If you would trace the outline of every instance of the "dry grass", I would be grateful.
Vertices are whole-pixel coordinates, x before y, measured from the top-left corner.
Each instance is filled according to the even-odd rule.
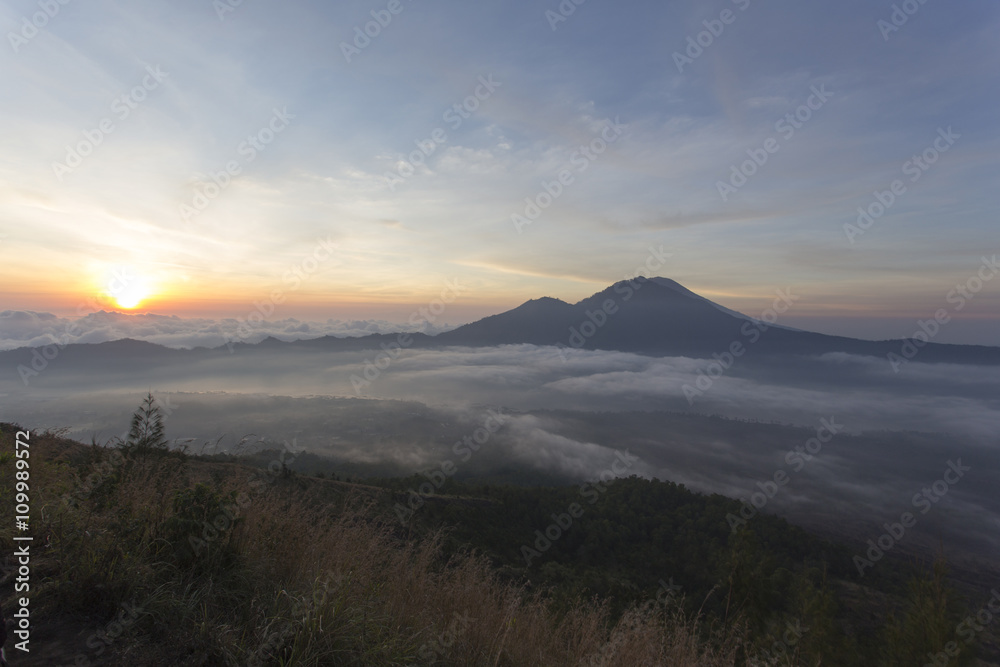
[[[317,502],[316,486],[331,490],[334,484],[317,480],[271,479],[254,486],[249,469],[219,465],[212,498],[240,497],[236,523],[219,520],[221,528],[199,557],[194,559],[177,533],[178,522],[190,508],[174,508],[173,497],[214,464],[158,454],[125,461],[76,507],[63,505],[58,498],[78,487],[74,471],[84,477],[109,456],[107,449],[73,446],[51,435],[33,442],[33,477],[41,489],[33,505],[39,512],[34,525],[50,538],[41,568],[48,579],[35,597],[41,614],[74,612],[98,619],[110,619],[123,601],[142,607],[141,622],[115,646],[120,664],[329,665],[402,665],[549,666],[742,665],[743,644],[738,634],[707,633],[677,611],[650,606],[629,610],[614,626],[600,601],[583,601],[561,615],[540,595],[500,581],[484,559],[468,554],[443,562],[437,538],[405,542],[390,522],[381,522],[368,496],[344,497],[332,504]],[[0,477],[8,479],[9,461],[0,461]],[[208,522],[220,514],[208,505]]]

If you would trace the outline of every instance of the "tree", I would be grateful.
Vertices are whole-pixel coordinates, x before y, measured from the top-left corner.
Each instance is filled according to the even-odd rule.
[[[167,441],[164,434],[163,413],[150,392],[133,414],[131,419],[130,428],[127,438],[123,444],[123,448],[130,451],[145,452],[152,450],[167,450]]]
[[[967,664],[970,657],[963,647],[956,644],[955,630],[961,616],[961,609],[955,592],[948,583],[946,564],[942,555],[934,563],[932,573],[924,573],[911,580],[903,618],[890,616],[883,643],[883,666],[888,667],[903,667],[919,664],[937,663],[936,656],[950,665]],[[961,652],[958,660],[953,661],[942,651],[951,641]]]

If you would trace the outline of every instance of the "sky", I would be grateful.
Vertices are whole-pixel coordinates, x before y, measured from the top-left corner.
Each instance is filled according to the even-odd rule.
[[[83,316],[104,309],[215,321],[259,310],[275,321],[327,323],[335,330],[365,329],[350,322],[404,322],[421,307],[449,295],[442,321],[464,323],[544,295],[574,302],[636,273],[669,277],[709,299],[752,316],[766,309],[781,288],[801,296],[782,324],[864,338],[902,337],[943,307],[953,315],[938,342],[1000,343],[1000,282],[988,268],[997,251],[1000,126],[1000,6],[986,1],[793,3],[752,0],[666,3],[592,0],[480,2],[409,0],[346,2],[16,0],[0,2],[0,310],[10,311],[7,322]],[[960,313],[947,297],[960,285],[971,293]]]

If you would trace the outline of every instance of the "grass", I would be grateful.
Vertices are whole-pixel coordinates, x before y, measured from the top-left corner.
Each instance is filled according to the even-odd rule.
[[[708,629],[676,608],[644,604],[613,620],[602,600],[583,600],[558,611],[543,591],[529,592],[515,582],[500,580],[487,561],[473,552],[443,557],[440,535],[411,540],[379,508],[378,490],[284,473],[273,475],[241,465],[209,462],[158,450],[120,451],[68,441],[57,434],[32,434],[32,526],[35,542],[32,606],[36,626],[70,617],[82,627],[108,629],[103,658],[122,665],[414,665],[533,666],[752,665],[739,623]],[[0,455],[0,498],[12,497],[13,459]],[[136,621],[117,635],[115,624],[124,604],[139,609]],[[14,426],[2,425],[0,452],[12,451]],[[12,526],[12,502],[0,505],[0,521]],[[14,543],[2,535],[0,549],[10,554]],[[96,650],[81,642],[78,652],[91,658]],[[2,602],[9,605],[9,582],[3,582]]]

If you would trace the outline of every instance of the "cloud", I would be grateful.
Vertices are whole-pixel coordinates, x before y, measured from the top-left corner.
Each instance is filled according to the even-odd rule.
[[[532,3],[446,3],[404,12],[356,61],[347,64],[338,45],[371,16],[359,4],[246,5],[221,22],[209,4],[185,7],[153,0],[130,7],[68,5],[19,53],[7,52],[0,83],[10,98],[0,113],[9,138],[0,178],[3,249],[47,270],[22,272],[14,261],[0,267],[11,308],[58,311],[110,264],[133,263],[172,293],[209,293],[231,306],[266,293],[319,235],[335,237],[343,250],[308,287],[318,293],[372,296],[387,291],[423,301],[454,266],[474,285],[480,305],[548,293],[586,297],[578,281],[602,283],[634,267],[649,244],[664,243],[675,252],[670,274],[707,289],[764,293],[779,283],[814,284],[816,259],[824,259],[823,290],[861,315],[905,301],[919,312],[933,313],[939,296],[992,237],[988,175],[998,141],[992,116],[978,112],[996,99],[996,10],[988,3],[965,3],[955,11],[929,6],[888,44],[878,37],[873,10],[858,0],[834,5],[752,7],[693,65],[678,73],[669,56],[703,27],[704,10],[694,1],[637,7],[638,14],[596,4],[554,33]],[[856,246],[848,247],[841,225],[934,137],[937,127],[951,125],[963,137]],[[244,159],[240,176],[188,225],[177,208],[194,197],[194,174],[218,174],[247,136],[265,125],[275,106],[288,108],[294,123],[251,162]],[[586,167],[523,236],[515,233],[510,222],[607,119],[628,124],[627,134]],[[776,152],[738,195],[722,202],[715,185],[775,133],[775,123],[807,100],[812,86],[826,82],[833,95],[830,102]],[[58,185],[52,166],[108,116],[116,126],[84,163]],[[448,135],[414,176],[390,191],[383,175],[441,126]],[[141,81],[147,61],[170,74],[126,119],[111,111],[112,102]],[[472,94],[485,74],[503,84],[457,127],[442,115]],[[926,287],[917,295],[899,285],[900,268],[923,265]],[[964,335],[981,343],[996,339],[996,319]],[[19,26],[23,10],[3,5],[0,18]],[[974,305],[983,319],[993,316],[986,293]],[[260,40],[299,47],[262,53]],[[307,319],[304,302],[282,314]],[[871,40],[855,40],[865,15]],[[864,323],[854,319],[851,333],[865,335]],[[608,48],[593,49],[598,33]]]
[[[140,314],[101,311],[78,318],[64,318],[45,312],[7,310],[0,312],[0,350],[10,350],[25,347],[40,347],[54,344],[99,343],[127,338],[142,340],[172,348],[219,347],[232,340],[255,344],[270,336],[285,341],[312,339],[325,336],[352,337],[404,331],[422,331],[433,334],[448,330],[453,327],[428,323],[421,326],[388,322],[384,320],[349,320],[303,321],[293,318],[244,324],[235,319],[184,318],[150,313]],[[251,333],[243,337],[248,327]]]
[[[541,470],[575,479],[597,479],[602,471],[609,469],[615,458],[615,450],[612,443],[601,444],[581,441],[560,433],[566,428],[559,418],[552,416],[539,416],[527,414],[509,418],[503,437],[505,448],[511,458]],[[643,474],[650,476],[650,467],[640,461],[629,469],[629,474]]]
[[[26,388],[14,370],[24,352],[1,353],[0,417],[36,428],[70,426],[81,439],[119,433],[143,393],[149,389],[179,406],[169,419],[170,436],[209,443],[225,435],[230,445],[248,432],[271,443],[296,440],[296,446],[376,474],[410,474],[460,460],[453,446],[483,426],[487,408],[503,407],[505,425],[460,467],[462,476],[538,473],[576,480],[593,479],[613,462],[615,450],[627,450],[639,460],[628,472],[672,480],[699,491],[747,498],[780,469],[791,475],[786,453],[807,444],[824,418],[843,427],[766,507],[808,525],[824,528],[874,526],[910,508],[912,495],[938,478],[949,460],[961,459],[974,470],[922,524],[921,533],[931,536],[944,521],[943,533],[971,548],[994,539],[982,526],[1000,516],[1000,505],[992,488],[1000,463],[995,445],[1000,419],[1000,368],[910,362],[897,375],[884,359],[841,354],[741,361],[720,377],[690,406],[682,388],[699,380],[710,361],[678,357],[659,358],[619,352],[570,350],[531,345],[402,349],[357,398],[349,378],[362,374],[380,350],[337,351],[310,346],[246,346],[231,355],[226,349],[126,358],[120,364],[104,349],[97,374],[88,348],[66,347]],[[0,317],[11,325],[4,330],[26,336],[60,323],[49,314],[6,311]],[[147,326],[158,335],[192,336],[193,323],[176,318],[125,317],[134,332]],[[88,335],[105,335],[118,321],[118,314],[97,313]],[[363,321],[338,323],[342,329],[376,326]],[[274,324],[284,331],[311,323]]]
[[[371,368],[381,350],[296,349],[248,347],[239,354],[181,357],[157,371],[158,385],[180,390],[207,389],[242,392],[260,391],[300,396],[317,394],[412,400],[442,405],[491,404],[519,409],[622,410],[672,410],[809,425],[821,416],[841,418],[852,432],[880,429],[966,434],[988,442],[1000,425],[1000,368],[909,362],[896,373],[885,359],[844,354],[760,360],[742,358],[706,385],[706,379],[716,374],[712,360],[651,356],[613,351],[594,351],[525,344],[494,347],[405,348],[385,367]],[[4,311],[0,313],[0,348],[50,345],[66,333],[66,326],[76,325],[69,342],[95,343],[129,337],[176,348],[219,347],[236,332],[237,320],[188,319],[176,317],[98,312],[74,321],[28,311]],[[375,320],[332,320],[313,322],[288,319],[265,322],[253,330],[249,343],[271,336],[285,341],[328,336],[359,336],[400,331],[401,325]],[[52,361],[50,368],[30,383],[60,393],[92,382],[88,371],[79,371],[70,356]],[[12,369],[31,361],[30,354],[11,352]],[[24,388],[16,372],[10,375],[11,391]],[[129,386],[131,370],[125,369],[119,380]],[[150,380],[138,376],[134,382],[146,385]],[[122,388],[109,380],[108,390]],[[361,385],[351,378],[370,380]]]

